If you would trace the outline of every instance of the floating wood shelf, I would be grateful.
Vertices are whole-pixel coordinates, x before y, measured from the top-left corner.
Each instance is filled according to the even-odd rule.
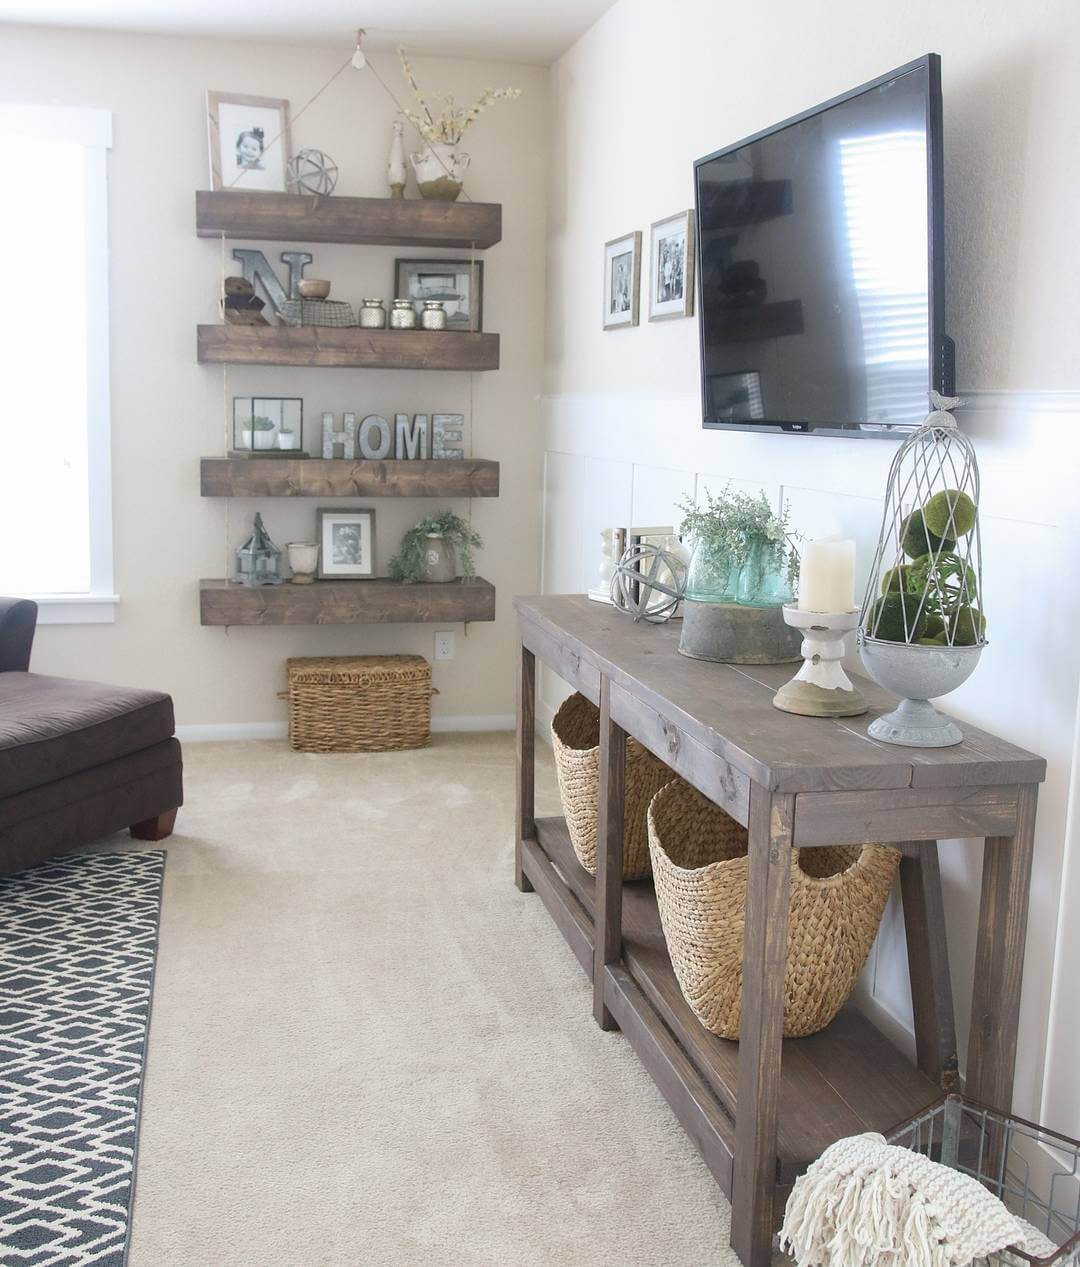
[[[870,1022],[854,1011],[845,1010],[824,1030],[810,1037],[784,1040],[778,1113],[777,1174],[780,1186],[785,1186],[839,1136],[886,1130],[941,1096],[940,1088],[899,1053]],[[716,1037],[700,1024],[681,992],[667,949],[651,881],[623,885],[623,962],[635,989],[627,991],[627,1006],[641,1011],[640,1023],[655,1028],[658,1019],[674,1035],[716,1100],[713,1120],[734,1156],[738,1043]],[[596,879],[579,865],[563,818],[537,819],[537,839],[524,842],[524,870],[588,974],[593,970],[593,927]]]
[[[381,578],[369,580],[319,581],[306,585],[284,584],[276,586],[251,587],[220,579],[200,580],[201,625],[208,626],[258,625],[265,626],[292,625],[493,621],[495,617],[495,587],[483,578],[440,584],[408,584]]]
[[[499,366],[499,334],[492,333],[367,330],[356,328],[224,325],[198,325],[198,362],[288,366],[468,371],[496,370]]]
[[[398,200],[387,198],[325,197],[271,192],[224,190],[196,192],[196,225],[198,236],[236,239],[477,249],[487,248],[501,241],[501,204],[467,202],[439,202],[420,199]]]
[[[201,495],[207,497],[498,497],[499,491],[500,463],[488,460],[368,460],[205,457],[201,459]]]

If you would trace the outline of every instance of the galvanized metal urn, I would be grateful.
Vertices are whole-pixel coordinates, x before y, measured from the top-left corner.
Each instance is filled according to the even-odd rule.
[[[939,714],[929,701],[959,687],[974,671],[987,641],[982,599],[982,558],[978,511],[981,484],[972,442],[960,431],[950,411],[960,402],[931,393],[933,409],[923,426],[900,447],[891,466],[880,535],[860,615],[858,642],[864,668],[880,685],[902,697],[898,708],[872,722],[868,732],[877,739],[905,746],[934,747],[955,745],[964,738],[959,725]]]

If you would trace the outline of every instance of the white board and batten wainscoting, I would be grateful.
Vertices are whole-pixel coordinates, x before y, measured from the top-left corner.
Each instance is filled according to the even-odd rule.
[[[975,675],[945,703],[948,711],[1047,756],[1048,776],[1041,790],[1015,1093],[1015,1111],[1066,1132],[1080,1133],[1080,1085],[1075,1077],[1075,1054],[1080,1045],[1080,1016],[1069,1001],[1068,965],[1080,962],[1080,923],[1066,914],[1080,907],[1080,797],[1075,756],[1080,729],[1080,480],[1080,392],[967,391],[957,417],[975,443],[981,467],[985,597],[990,644]],[[596,583],[603,527],[679,523],[679,499],[731,484],[790,504],[792,525],[808,539],[834,533],[858,541],[858,586],[865,584],[878,531],[888,468],[898,441],[704,431],[697,393],[547,396],[544,400],[544,492],[542,582],[544,593],[582,592]],[[981,842],[955,842],[940,851],[963,1069],[981,865]],[[902,916],[894,894],[855,999],[894,1039],[914,1051]],[[538,725],[544,736],[567,688],[546,670],[538,685]]]

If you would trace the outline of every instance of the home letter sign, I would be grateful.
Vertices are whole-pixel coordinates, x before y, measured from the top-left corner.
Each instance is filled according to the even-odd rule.
[[[464,414],[433,414],[432,419],[432,457],[436,459],[464,459],[464,448],[458,447],[463,440],[464,428]]]
[[[430,447],[429,442],[429,423],[427,414],[416,414],[410,423],[408,415],[398,413],[395,417],[395,434],[396,438],[395,455],[398,460],[413,459],[428,460]]]
[[[344,413],[342,431],[335,430],[335,415],[325,411],[322,416],[322,455],[324,459],[337,458],[352,460],[356,457],[356,435],[357,427],[355,414]]]
[[[381,460],[389,457],[392,446],[392,435],[390,426],[387,420],[378,415],[368,415],[361,421],[359,431],[359,445],[361,457],[370,460]],[[373,442],[373,435],[378,438]]]

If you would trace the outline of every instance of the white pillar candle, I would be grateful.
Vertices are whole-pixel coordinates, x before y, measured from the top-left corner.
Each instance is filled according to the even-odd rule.
[[[852,611],[855,607],[854,588],[855,544],[853,540],[826,539],[806,543],[801,558],[798,609],[803,611],[838,614]]]

